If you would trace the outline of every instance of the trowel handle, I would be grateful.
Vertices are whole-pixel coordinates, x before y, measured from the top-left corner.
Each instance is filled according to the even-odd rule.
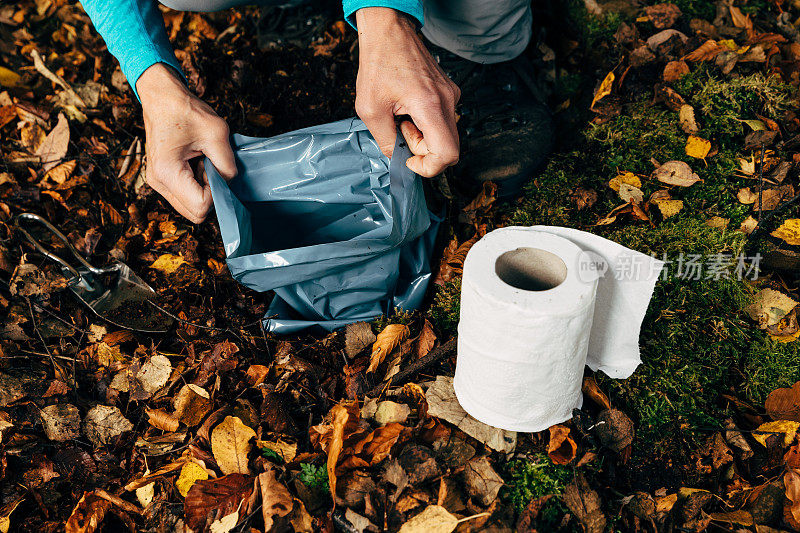
[[[24,235],[37,251],[48,258],[58,263],[77,278],[81,278],[80,273],[71,265],[66,261],[46,248],[37,240],[23,227],[23,223],[28,222],[35,222],[39,224],[49,231],[63,242],[72,255],[79,261],[82,266],[95,275],[101,275],[118,269],[116,265],[103,269],[94,267],[74,248],[65,235],[41,216],[31,213],[23,213],[14,217],[13,223],[20,233]]]

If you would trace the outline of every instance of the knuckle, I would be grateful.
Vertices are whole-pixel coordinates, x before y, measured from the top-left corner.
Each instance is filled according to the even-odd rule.
[[[377,116],[378,112],[377,108],[371,100],[362,98],[361,99],[357,98],[355,104],[355,108],[357,115],[363,119],[367,118],[371,118]]]

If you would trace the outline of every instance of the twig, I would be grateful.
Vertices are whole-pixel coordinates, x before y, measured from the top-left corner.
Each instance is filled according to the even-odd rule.
[[[375,396],[380,393],[380,391],[393,385],[398,385],[403,383],[420,371],[452,354],[455,350],[457,345],[457,337],[453,337],[445,343],[432,351],[424,357],[416,361],[403,370],[394,375],[387,383],[378,385],[369,391],[368,395]]]
[[[75,99],[73,103],[84,109],[88,107],[85,102],[65,80],[47,68],[37,50],[31,50],[31,55],[33,59],[35,69],[46,78],[55,84],[63,88],[69,95],[71,99]]]
[[[758,202],[758,221],[759,225],[761,224],[762,212],[763,183],[764,182],[763,175],[765,148],[764,144],[762,142],[759,172]]]

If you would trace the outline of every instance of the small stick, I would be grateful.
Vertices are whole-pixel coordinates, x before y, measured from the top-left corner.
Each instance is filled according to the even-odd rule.
[[[432,351],[427,355],[411,364],[405,369],[399,372],[395,375],[386,383],[375,386],[368,394],[370,396],[376,396],[383,389],[393,385],[398,385],[406,381],[417,373],[429,366],[440,361],[454,352],[457,345],[457,337],[453,337],[442,345]]]

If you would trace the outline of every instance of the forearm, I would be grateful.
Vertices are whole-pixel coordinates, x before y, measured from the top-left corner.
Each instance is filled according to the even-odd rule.
[[[176,59],[166,34],[162,17],[155,0],[83,0],[82,5],[99,33],[104,39],[111,54],[115,56],[120,63],[121,68],[138,98],[137,82],[142,74],[155,63],[165,63],[173,67],[177,72],[181,72],[180,66]]]

